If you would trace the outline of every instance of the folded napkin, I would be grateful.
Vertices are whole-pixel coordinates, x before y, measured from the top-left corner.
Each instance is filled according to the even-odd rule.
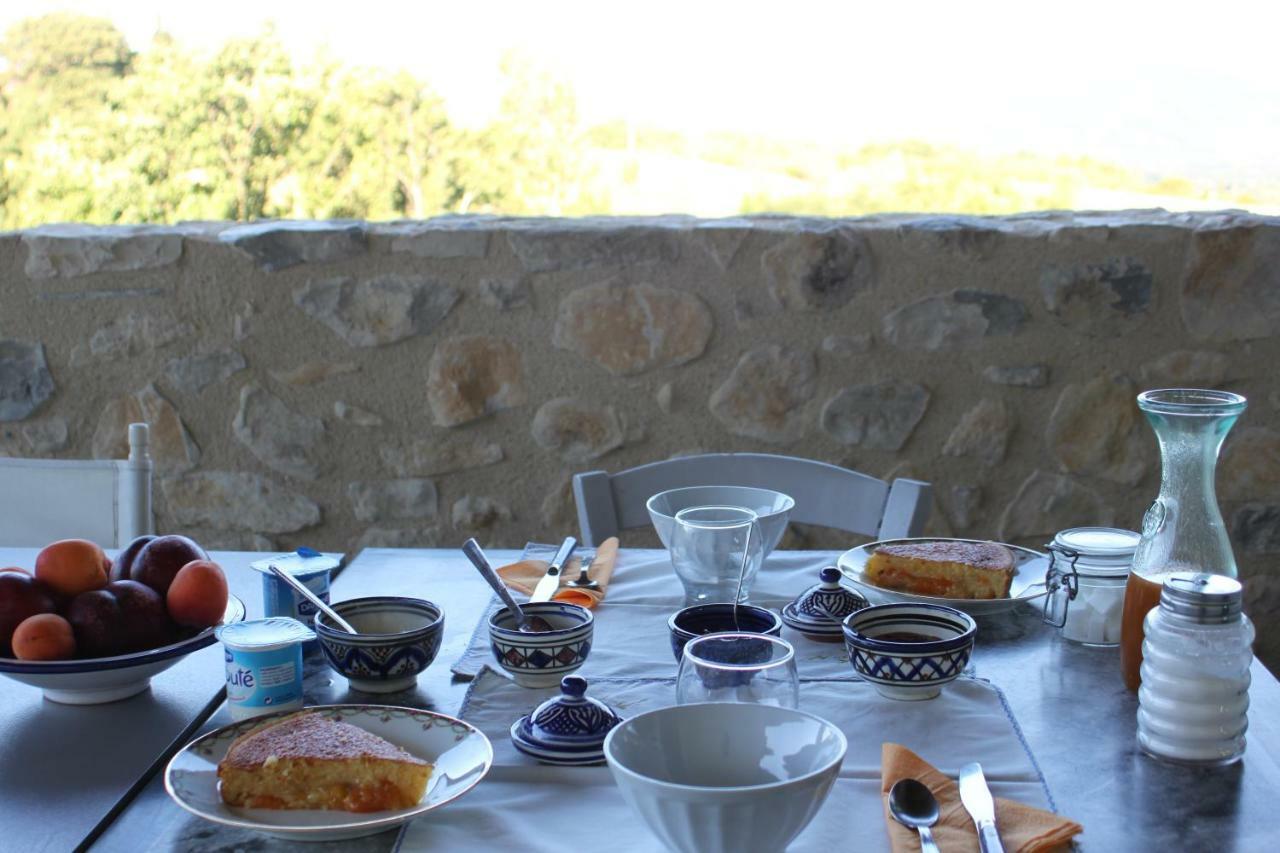
[[[576,556],[571,558],[560,574],[560,587],[553,596],[553,600],[576,604],[592,609],[604,599],[616,561],[619,542],[616,537],[611,537],[598,546],[587,576],[599,584],[599,589],[585,589],[566,585],[569,581],[578,579],[580,572],[580,562]],[[546,560],[526,559],[497,569],[498,574],[509,588],[530,596],[550,565]]]
[[[939,849],[952,853],[979,853],[978,835],[974,821],[962,804],[957,783],[905,747],[887,742],[882,747],[882,794],[885,818],[892,850],[896,853],[921,850],[917,832],[898,823],[888,812],[888,795],[893,784],[902,778],[915,778],[927,786],[939,801],[940,819],[931,829]],[[1082,825],[1047,811],[995,797],[997,828],[1006,851],[1021,853],[1055,850],[1068,844],[1073,836],[1083,832]]]

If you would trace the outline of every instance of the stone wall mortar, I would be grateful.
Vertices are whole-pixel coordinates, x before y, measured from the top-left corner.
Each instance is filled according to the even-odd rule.
[[[1060,526],[1108,522],[1134,528],[1158,487],[1158,457],[1150,429],[1132,414],[1132,395],[1152,383],[1221,386],[1249,396],[1248,441],[1228,442],[1220,491],[1244,575],[1258,577],[1252,599],[1280,611],[1280,575],[1266,575],[1280,551],[1280,393],[1280,220],[1236,212],[1045,212],[1006,217],[899,215],[844,219],[786,217],[533,219],[450,217],[418,222],[197,223],[168,227],[54,226],[0,234],[0,412],[0,453],[75,458],[117,448],[122,416],[163,409],[165,487],[155,490],[160,527],[197,524],[210,546],[251,543],[353,550],[363,541],[452,546],[472,534],[495,546],[558,538],[571,515],[565,478],[578,469],[615,469],[697,451],[767,451],[824,459],[881,476],[915,476],[938,483],[932,531],[1041,545]],[[846,536],[797,529],[794,544],[841,547]],[[267,531],[254,526],[254,515],[266,501],[282,502]],[[254,513],[214,508],[239,488]],[[351,488],[398,497],[353,502]]]

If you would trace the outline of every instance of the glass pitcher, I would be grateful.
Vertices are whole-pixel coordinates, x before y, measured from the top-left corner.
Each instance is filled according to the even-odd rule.
[[[1227,434],[1248,404],[1242,395],[1217,390],[1167,389],[1140,393],[1136,401],[1155,431],[1161,452],[1162,474],[1159,495],[1144,516],[1141,535],[1126,589],[1121,631],[1121,664],[1126,687],[1136,691],[1140,684],[1144,618],[1159,602],[1164,579],[1177,572],[1201,572],[1235,577],[1238,569],[1215,494],[1215,472],[1219,450]]]

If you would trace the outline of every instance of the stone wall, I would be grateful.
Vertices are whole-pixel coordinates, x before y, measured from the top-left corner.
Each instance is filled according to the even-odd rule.
[[[454,217],[426,222],[194,224],[169,228],[60,226],[0,235],[0,448],[11,455],[120,457],[130,420],[153,424],[159,527],[188,530],[213,547],[455,545],[473,533],[494,546],[553,539],[574,528],[568,476],[576,470],[621,468],[678,454],[715,450],[764,450],[824,459],[881,476],[910,474],[937,484],[932,531],[1040,544],[1057,529],[1082,523],[1135,526],[1158,486],[1158,453],[1132,399],[1144,387],[1183,385],[1231,388],[1252,401],[1225,452],[1218,485],[1229,527],[1256,606],[1280,613],[1280,583],[1267,574],[1280,550],[1280,379],[1280,220],[1236,214],[1046,213],[1003,218],[892,216],[837,220],[783,218],[542,220]],[[847,538],[801,529],[792,544],[843,546]]]

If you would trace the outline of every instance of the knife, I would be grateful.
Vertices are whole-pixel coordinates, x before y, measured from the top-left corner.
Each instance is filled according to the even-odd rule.
[[[565,538],[552,560],[545,574],[539,581],[529,599],[531,603],[550,600],[557,591],[560,585],[561,570],[577,546],[578,542],[573,536]]]
[[[975,762],[962,766],[959,776],[959,787],[962,803],[974,820],[978,831],[980,849],[985,853],[1005,853],[995,823],[994,803],[980,764]]]

